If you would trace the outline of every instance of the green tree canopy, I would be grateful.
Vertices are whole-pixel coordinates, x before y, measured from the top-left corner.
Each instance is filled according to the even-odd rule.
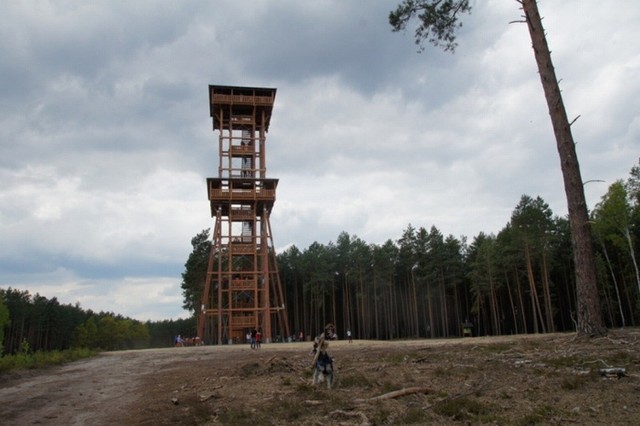
[[[200,305],[206,277],[208,262],[212,244],[209,238],[210,229],[205,229],[192,238],[191,243],[193,249],[189,256],[185,265],[185,270],[182,274],[183,281],[181,285],[183,297],[183,307],[191,312],[199,312]]]
[[[426,41],[444,50],[453,52],[457,46],[455,33],[462,25],[459,19],[459,14],[468,13],[472,10],[468,0],[404,0],[396,9],[389,14],[389,22],[395,32],[406,30],[407,23],[417,16],[419,23],[415,31],[415,43],[423,50],[423,42]]]

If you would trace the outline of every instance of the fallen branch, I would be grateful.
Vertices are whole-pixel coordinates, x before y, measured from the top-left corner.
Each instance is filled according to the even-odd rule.
[[[199,400],[200,402],[204,402],[212,398],[218,399],[221,398],[221,395],[215,392],[209,392],[211,393],[201,394],[199,396]]]
[[[366,399],[356,399],[355,402],[365,402],[392,399],[412,394],[420,393],[425,394],[433,392],[430,388],[424,387],[413,387],[409,388],[405,388],[400,390],[394,391],[374,397]]]
[[[606,338],[612,343],[617,344],[630,344],[630,342],[621,339],[617,339],[615,340],[607,336]]]
[[[277,355],[274,355],[264,362],[265,365],[267,365],[271,363],[276,357],[277,359]]]

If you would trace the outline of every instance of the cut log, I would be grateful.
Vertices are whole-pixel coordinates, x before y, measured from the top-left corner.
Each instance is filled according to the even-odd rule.
[[[430,388],[424,387],[413,387],[409,388],[405,388],[400,390],[394,391],[374,397],[366,399],[357,399],[354,401],[359,402],[376,401],[383,400],[392,399],[412,394],[420,393],[425,394],[433,392]]]

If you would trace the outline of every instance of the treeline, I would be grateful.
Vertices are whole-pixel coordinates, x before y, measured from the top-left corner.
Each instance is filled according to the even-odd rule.
[[[93,349],[112,350],[172,346],[173,337],[178,334],[190,336],[195,334],[195,322],[193,318],[185,319],[143,322],[109,312],[96,312],[82,309],[79,304],[61,304],[56,298],[48,299],[37,294],[33,295],[26,291],[9,288],[0,290],[0,337],[2,354],[14,354],[28,350],[32,352],[62,350],[78,347]]]
[[[474,336],[574,330],[578,308],[569,224],[566,218],[555,216],[543,198],[523,195],[507,223],[496,235],[481,233],[469,241],[464,237],[445,236],[439,229],[408,226],[397,240],[388,240],[382,244],[370,244],[345,232],[328,244],[314,243],[302,251],[294,246],[278,255],[279,270],[292,334],[315,335],[327,322],[334,322],[343,337],[349,329],[356,338],[383,339],[460,336],[463,322],[472,324]],[[142,322],[108,312],[95,312],[24,291],[0,288],[0,337],[2,353],[61,350],[77,347],[111,350],[171,346],[175,335],[195,336],[196,318]],[[608,327],[634,326],[640,324],[640,273],[635,249],[640,233],[640,166],[634,166],[628,179],[614,182],[590,214],[596,258],[600,306]],[[194,249],[185,265],[182,285],[185,309],[192,310],[199,305],[210,243],[207,229],[191,239]]]
[[[279,265],[292,332],[316,333],[328,322],[335,322],[342,335],[349,329],[356,337],[379,339],[460,336],[463,322],[473,323],[474,334],[487,335],[565,331],[575,329],[577,302],[569,223],[566,218],[556,217],[542,198],[523,195],[514,210],[509,221],[497,235],[480,233],[471,242],[451,235],[445,236],[435,226],[428,229],[408,226],[397,241],[389,240],[382,245],[370,244],[345,232],[339,235],[335,243],[324,244],[314,243],[303,251],[294,246],[278,255]],[[640,277],[635,250],[640,230],[640,167],[634,166],[627,181],[616,181],[591,213],[594,245],[596,249],[600,304],[608,327],[633,326],[640,322]]]

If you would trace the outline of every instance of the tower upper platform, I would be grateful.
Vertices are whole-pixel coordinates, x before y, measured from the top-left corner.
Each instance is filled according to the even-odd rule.
[[[210,85],[209,88],[210,110],[210,114],[213,119],[213,130],[228,129],[233,126],[245,124],[254,125],[262,128],[268,132],[276,92],[276,88],[265,88],[232,86]],[[231,120],[237,120],[233,123]]]

